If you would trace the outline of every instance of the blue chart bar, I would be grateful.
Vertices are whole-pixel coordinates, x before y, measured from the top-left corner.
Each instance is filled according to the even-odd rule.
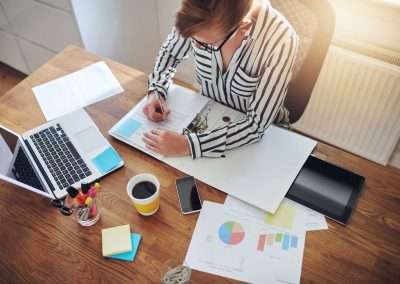
[[[290,246],[293,248],[297,248],[298,238],[296,236],[292,236],[291,238],[291,242]]]
[[[283,250],[288,250],[289,248],[289,244],[290,236],[288,234],[284,234],[283,238],[282,247]]]

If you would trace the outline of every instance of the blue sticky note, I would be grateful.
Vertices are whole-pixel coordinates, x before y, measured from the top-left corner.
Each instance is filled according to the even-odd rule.
[[[105,174],[109,172],[120,164],[122,160],[118,153],[111,146],[91,160],[95,165],[98,170],[103,174]]]
[[[137,252],[141,238],[141,234],[131,233],[131,236],[132,250],[128,252],[124,253],[116,254],[108,257],[110,258],[127,261],[133,261]]]
[[[139,129],[142,124],[139,121],[129,118],[120,123],[117,127],[115,131],[117,134],[126,138],[128,138],[133,135],[136,131],[138,129]]]

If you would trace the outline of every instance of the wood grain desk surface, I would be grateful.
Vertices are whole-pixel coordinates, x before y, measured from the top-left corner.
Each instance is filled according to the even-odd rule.
[[[181,214],[175,187],[175,178],[182,177],[182,173],[110,137],[106,132],[146,94],[147,75],[128,67],[100,57],[70,45],[64,50],[0,98],[0,123],[20,133],[44,123],[45,119],[32,92],[32,87],[74,71],[100,60],[105,60],[126,91],[122,94],[85,108],[105,136],[119,152],[125,161],[125,167],[106,177],[102,180],[103,190],[98,197],[101,219],[95,226],[88,228],[80,227],[73,217],[62,216],[47,200],[0,181],[0,283],[158,283],[169,264],[182,264],[197,220],[197,214],[185,216]],[[349,225],[345,227],[329,220],[329,230],[307,233],[302,272],[302,283],[381,283],[396,282],[400,277],[400,180],[399,170],[383,167],[319,142],[315,155],[367,177],[365,187]],[[122,224],[130,224],[133,231],[142,234],[143,239],[134,263],[103,259],[101,251],[101,229]],[[131,177],[142,172],[154,173],[161,181],[161,208],[153,217],[142,217],[137,214],[126,194],[126,184]],[[237,283],[232,280],[200,272],[192,271],[192,283]],[[199,182],[199,189],[202,199],[222,203],[227,195]]]

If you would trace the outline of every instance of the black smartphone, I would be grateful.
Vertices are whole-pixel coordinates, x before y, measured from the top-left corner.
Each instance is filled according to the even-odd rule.
[[[176,180],[176,186],[178,194],[181,210],[183,214],[188,214],[200,211],[202,207],[195,180],[192,176],[188,176]]]

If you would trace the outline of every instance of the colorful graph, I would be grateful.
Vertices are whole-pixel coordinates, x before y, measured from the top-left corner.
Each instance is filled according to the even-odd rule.
[[[233,221],[230,221],[225,223],[220,226],[218,234],[219,234],[219,237],[223,243],[230,245],[236,245],[240,243],[244,238],[245,236],[245,232],[242,226],[238,223]]]
[[[257,250],[260,251],[264,251],[265,247],[277,245],[278,244],[281,249],[284,250],[289,250],[289,248],[297,248],[298,241],[298,237],[294,235],[290,235],[285,233],[277,233],[273,234],[261,234],[259,237],[257,246]]]

